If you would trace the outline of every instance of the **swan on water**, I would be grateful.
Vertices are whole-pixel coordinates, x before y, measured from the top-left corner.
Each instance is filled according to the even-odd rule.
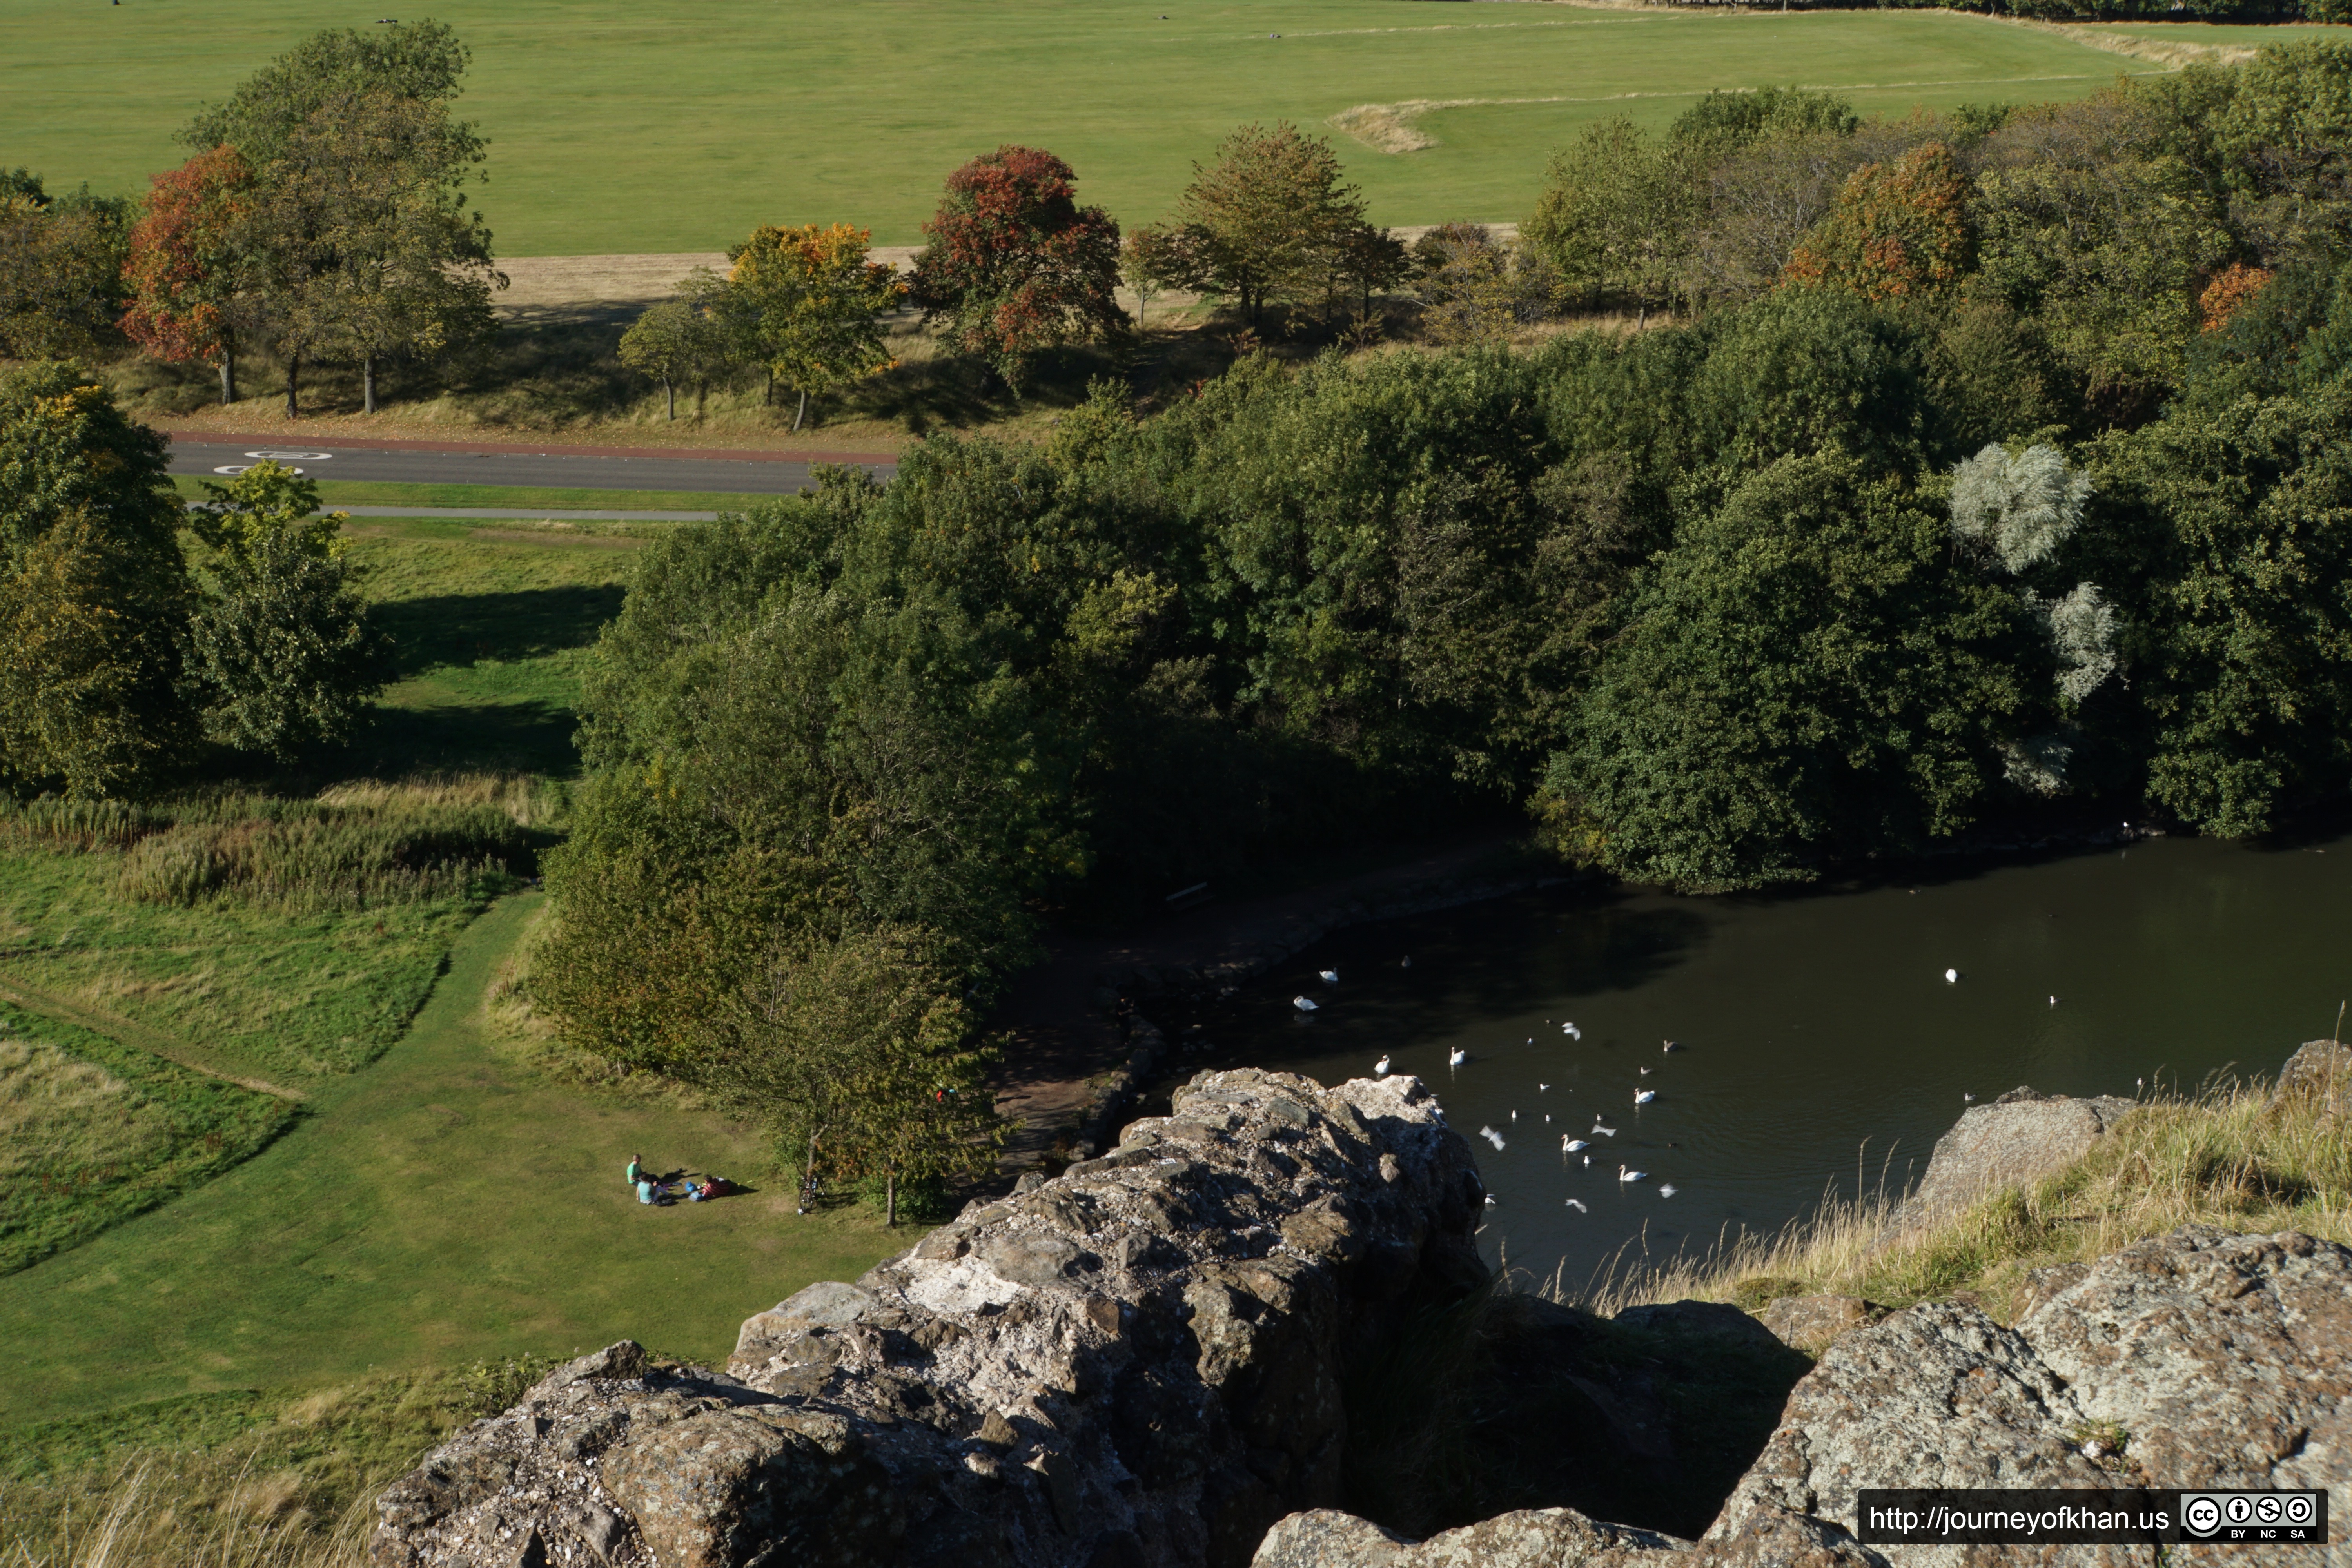
[[[1656,1098],[1656,1091],[1650,1089],[1638,1089],[1634,1095],[1634,1103],[1638,1106],[1648,1103]]]
[[[1374,1068],[1376,1076],[1386,1076],[1391,1071],[1391,1058],[1390,1055],[1384,1054],[1375,1064]]]
[[[1663,1041],[1662,1049],[1664,1053],[1672,1053],[1681,1048],[1676,1041],[1669,1038]]]
[[[1318,1010],[1318,1005],[1307,996],[1301,994],[1293,997],[1293,1005],[1298,1011],[1310,1013]]]
[[[1562,1026],[1562,1034],[1580,1041],[1581,1034],[1580,1029],[1572,1022],[1565,1022]]]
[[[2054,1007],[2058,1004],[2058,999],[2053,994],[2048,996],[2048,1005]]]
[[[1517,1117],[1517,1111],[1514,1109],[1509,1112],[1510,1120],[1515,1123]]]
[[[1640,1181],[1646,1178],[1647,1173],[1636,1170],[1632,1170],[1622,1164],[1619,1168],[1617,1179],[1622,1184]]]
[[[1648,1076],[1653,1069],[1647,1066],[1641,1066],[1638,1069],[1640,1076]]]
[[[1604,1125],[1597,1121],[1591,1130],[1592,1133],[1612,1137],[1616,1135],[1617,1130]]]
[[[1466,1048],[1456,1047],[1450,1050],[1448,1058],[1449,1066],[1458,1067],[1465,1062],[1467,1058]]]
[[[1658,1190],[1661,1196],[1666,1198],[1670,1198],[1675,1195],[1676,1189],[1672,1184],[1663,1184]]]
[[[1964,1103],[1972,1102],[1977,1099],[1972,1092],[1964,1091],[1963,1098]]]
[[[1339,975],[1337,971],[1333,969],[1325,969],[1318,972],[1318,976],[1322,982],[1328,985],[1336,985],[1339,982]]]
[[[1590,1147],[1589,1140],[1576,1139],[1564,1135],[1562,1146],[1564,1152],[1575,1152],[1582,1151]]]
[[[1544,1121],[1548,1124],[1551,1123],[1552,1118],[1549,1113],[1546,1113],[1544,1117]]]
[[[1496,1206],[1496,1200],[1493,1194],[1489,1194],[1485,1196],[1484,1203],[1485,1206]]]
[[[1565,1200],[1566,1206],[1571,1207],[1581,1213],[1590,1213],[1587,1205],[1582,1202],[1572,1197]]]
[[[1587,1154],[1582,1157],[1582,1163],[1585,1167],[1589,1168],[1591,1163],[1591,1158],[1590,1154]]]
[[[1960,973],[1955,968],[1948,967],[1944,973],[1944,977],[1948,984],[1957,983]]]
[[[1538,1092],[1544,1092],[1549,1090],[1549,1083],[1538,1082]]]

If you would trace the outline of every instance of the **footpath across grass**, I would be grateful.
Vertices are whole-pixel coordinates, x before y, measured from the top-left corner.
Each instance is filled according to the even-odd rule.
[[[139,1402],[259,1388],[304,1388],[524,1354],[567,1355],[629,1336],[674,1354],[723,1362],[742,1319],[819,1279],[850,1279],[919,1234],[887,1230],[862,1207],[797,1216],[789,1183],[770,1178],[762,1139],[707,1111],[555,1086],[502,1058],[486,1024],[484,991],[541,897],[529,893],[505,900],[460,936],[433,997],[403,1039],[368,1071],[321,1088],[295,1128],[233,1172],[70,1251],[0,1279],[0,1340],[12,1346],[12,1376],[0,1390],[0,1428]],[[633,1152],[658,1167],[716,1171],[758,1190],[709,1204],[643,1207],[621,1176]]]
[[[295,1102],[215,1079],[58,1019],[40,1016],[0,999],[0,1275],[10,1274],[188,1191],[245,1160],[293,1123]]]

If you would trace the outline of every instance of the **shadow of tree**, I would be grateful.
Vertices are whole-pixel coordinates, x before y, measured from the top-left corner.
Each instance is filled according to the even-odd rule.
[[[543,657],[593,643],[603,625],[618,614],[626,593],[623,586],[611,584],[562,586],[490,594],[436,595],[379,604],[373,615],[395,640],[395,670],[403,679],[438,666],[470,664],[483,659],[513,660]]]

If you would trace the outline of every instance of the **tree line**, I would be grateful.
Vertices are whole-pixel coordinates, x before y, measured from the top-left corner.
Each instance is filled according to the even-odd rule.
[[[776,1006],[834,1007],[823,974],[911,978],[941,1012],[985,1007],[1056,909],[1139,901],[1269,856],[1475,813],[1527,812],[1563,855],[1628,878],[1699,890],[1758,887],[2050,821],[2163,816],[2219,835],[2257,834],[2343,792],[2352,729],[2352,211],[2336,194],[2347,144],[2321,110],[2351,101],[2352,50],[2323,45],[2114,92],[2082,107],[1864,125],[1842,104],[1789,94],[1701,104],[1663,145],[1721,139],[1688,189],[1780,137],[1795,169],[1831,153],[1851,161],[1770,277],[1638,332],[1572,331],[1526,353],[1483,345],[1286,365],[1257,354],[1148,422],[1107,383],[1040,447],[940,437],[911,449],[887,488],[835,472],[815,491],[656,542],[591,665],[582,739],[591,768],[572,837],[550,870],[561,920],[534,984],[576,1039],[614,1059],[722,1083],[780,1049]]]
[[[24,359],[92,357],[123,336],[160,362],[215,366],[224,403],[236,400],[239,353],[267,347],[286,368],[286,412],[299,414],[302,368],[321,360],[357,366],[366,411],[374,412],[378,368],[394,356],[436,357],[485,342],[496,329],[488,296],[505,281],[491,265],[491,236],[466,194],[487,157],[487,143],[470,123],[451,117],[468,52],[446,26],[431,21],[321,32],[262,68],[222,104],[203,110],[180,133],[194,155],[156,178],[143,201],[47,195],[30,171],[0,172],[0,353]]]

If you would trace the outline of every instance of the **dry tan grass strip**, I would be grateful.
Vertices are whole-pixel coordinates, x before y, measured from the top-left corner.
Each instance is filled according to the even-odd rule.
[[[28,984],[15,975],[0,975],[0,996],[37,1013],[47,1014],[202,1074],[284,1100],[302,1101],[307,1095],[256,1077],[241,1075],[206,1061],[207,1052],[101,1008],[70,1000]]]

